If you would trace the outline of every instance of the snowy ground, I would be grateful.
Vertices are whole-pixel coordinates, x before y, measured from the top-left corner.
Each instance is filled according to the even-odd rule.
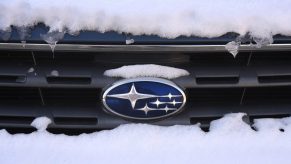
[[[98,132],[90,134],[83,134],[79,136],[53,135],[44,130],[45,125],[51,121],[43,118],[34,122],[34,126],[38,127],[39,131],[29,134],[19,134],[13,135],[9,134],[4,130],[0,131],[0,164],[13,164],[17,163],[28,164],[46,164],[87,163],[155,163],[197,163],[208,164],[212,163],[247,164],[251,163],[268,164],[290,164],[291,160],[290,156],[291,148],[291,118],[256,120],[254,126],[258,131],[252,130],[250,126],[244,123],[241,118],[244,114],[228,114],[224,118],[212,122],[208,133],[202,131],[197,125],[189,126],[181,126],[163,127],[141,124],[134,124],[124,125],[112,130]],[[279,131],[284,128],[284,132]]]

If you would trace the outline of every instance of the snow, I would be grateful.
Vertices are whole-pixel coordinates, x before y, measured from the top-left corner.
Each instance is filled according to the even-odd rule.
[[[133,44],[134,43],[134,39],[126,39],[126,44],[128,45],[129,44]]]
[[[36,70],[32,67],[30,68],[29,68],[27,72],[30,73],[32,73]]]
[[[242,0],[222,0],[218,1],[214,0],[197,1],[185,0],[166,0],[166,4],[164,0],[121,0],[117,2],[110,0],[83,0],[81,4],[79,0],[65,0],[61,1],[41,0],[0,0],[0,34],[2,39],[6,41],[9,39],[12,25],[16,27],[24,48],[26,43],[25,39],[30,36],[31,28],[39,23],[43,23],[50,28],[48,33],[41,36],[49,45],[53,53],[54,59],[54,52],[57,42],[62,39],[65,33],[73,35],[78,35],[80,31],[96,31],[102,33],[112,31],[128,34],[137,35],[156,35],[166,38],[175,38],[180,36],[217,37],[230,32],[238,33],[240,38],[248,37],[257,44],[252,45],[257,48],[267,45],[273,42],[273,36],[279,34],[291,36],[291,0],[284,0],[279,2],[276,0],[256,0],[252,1]],[[241,42],[234,41],[227,44],[225,48],[235,57],[237,55]],[[125,44],[133,44],[134,40],[129,38],[125,40]]]
[[[31,124],[31,126],[35,127],[39,132],[42,132],[46,130],[48,125],[53,122],[48,118],[46,117],[38,117],[40,118],[36,118]]]
[[[251,164],[256,163],[273,164],[277,163],[284,164],[290,164],[291,138],[291,118],[275,119],[264,119],[256,120],[254,126],[257,131],[253,130],[249,125],[242,121],[244,114],[240,113],[226,115],[221,119],[211,122],[210,132],[205,132],[200,129],[198,125],[184,126],[180,125],[165,127],[142,124],[129,124],[120,126],[112,130],[106,130],[89,134],[82,134],[78,136],[69,136],[61,134],[57,135],[43,131],[50,121],[44,117],[36,119],[33,124],[40,130],[29,134],[17,134],[13,135],[8,133],[4,130],[0,130],[0,163],[7,164],[12,164],[16,163],[29,164],[36,163],[49,164],[53,163],[57,164],[100,163],[126,163],[130,164],[137,163],[146,164],[150,163],[154,164],[167,163],[197,163],[210,164],[214,163],[221,164],[229,163],[242,164]],[[284,132],[279,131],[280,128],[284,128]]]
[[[50,76],[58,77],[59,76],[59,72],[56,70],[52,70],[50,74],[52,75]]]
[[[276,34],[291,35],[291,0],[284,0],[280,1],[274,0],[270,0],[266,1],[262,0],[249,1],[245,0],[219,0],[192,1],[190,0],[160,0],[122,0],[118,1],[108,0],[83,0],[80,4],[80,0],[65,0],[61,1],[41,0],[0,0],[0,30],[9,30],[12,25],[20,27],[31,27],[41,22],[50,27],[50,31],[65,31],[71,34],[77,34],[82,30],[89,30],[102,32],[111,31],[115,31],[121,33],[130,33],[134,35],[157,35],[168,38],[174,38],[182,35],[187,36],[194,35],[204,37],[215,37],[220,36],[228,32],[235,32],[242,36],[249,34],[253,37],[262,39],[269,38]]]
[[[187,71],[183,69],[176,68],[167,66],[164,66],[152,64],[144,64],[142,65],[132,65],[124,66],[114,69],[106,70],[104,73],[105,76],[114,77],[130,78],[143,77],[159,77],[163,78],[172,79],[177,78],[183,76],[188,76],[190,73]]]

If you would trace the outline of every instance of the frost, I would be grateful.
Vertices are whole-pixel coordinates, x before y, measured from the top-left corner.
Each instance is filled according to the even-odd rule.
[[[59,76],[59,72],[57,70],[53,70],[52,72],[51,70],[51,75],[55,77],[58,77]]]
[[[39,132],[44,132],[49,124],[53,123],[52,122],[49,118],[45,117],[39,117],[35,119],[31,124],[31,126],[35,127]]]
[[[139,77],[159,77],[171,79],[177,78],[183,76],[187,76],[191,74],[187,71],[186,70],[172,67],[158,65],[152,64],[145,64],[143,65],[133,65],[123,66],[119,68],[107,70],[104,73],[105,76],[114,77],[132,78]]]
[[[53,54],[53,58],[54,58],[54,54],[55,48],[57,44],[57,42],[63,38],[65,33],[64,32],[52,31],[54,32],[49,32],[46,34],[41,34],[41,36],[49,45]]]
[[[235,57],[236,57],[237,53],[238,55],[240,45],[241,43],[237,41],[232,41],[230,42],[225,45],[225,49],[229,52]]]

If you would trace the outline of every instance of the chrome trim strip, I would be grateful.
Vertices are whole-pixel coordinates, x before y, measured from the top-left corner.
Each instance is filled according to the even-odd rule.
[[[57,44],[55,51],[76,51],[80,52],[84,51],[101,52],[145,52],[157,51],[162,52],[226,52],[225,45],[99,45],[77,44]],[[25,46],[21,43],[0,43],[0,50],[25,50],[32,51],[30,50],[37,51],[49,51],[51,50],[48,44],[41,44],[29,43],[25,44]],[[251,51],[249,50],[258,51],[263,51],[270,50],[268,51],[277,50],[291,50],[291,44],[270,44],[270,45],[259,48],[249,45],[241,45],[239,49],[241,51]]]

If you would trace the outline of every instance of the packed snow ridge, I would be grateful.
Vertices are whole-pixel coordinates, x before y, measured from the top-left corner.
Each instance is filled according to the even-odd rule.
[[[252,164],[256,163],[263,164],[290,164],[291,140],[291,118],[275,119],[265,119],[255,120],[254,128],[258,131],[254,130],[242,120],[243,114],[240,113],[236,114],[229,114],[222,118],[211,123],[209,132],[205,132],[200,129],[199,125],[184,126],[180,125],[165,127],[142,124],[133,124],[123,125],[115,129],[76,136],[58,135],[52,134],[46,131],[37,131],[30,134],[17,134],[13,135],[4,130],[0,130],[0,164],[13,164],[17,163],[28,164],[34,163],[49,164],[53,164],[104,163],[122,163],[133,164],[137,163],[152,164],[156,164],[167,163],[172,164],[183,163],[224,164],[228,163],[243,164]],[[35,121],[38,128],[45,129],[49,120],[44,117]],[[284,132],[280,131],[282,128]]]
[[[167,66],[164,66],[152,64],[144,64],[142,65],[132,65],[124,66],[114,69],[106,70],[104,73],[105,76],[114,77],[130,78],[143,77],[159,77],[163,78],[172,79],[177,78],[183,76],[187,76],[191,74],[187,71],[183,69],[176,68]]]
[[[0,31],[9,31],[12,25],[18,27],[23,33],[22,37],[25,37],[28,30],[22,27],[31,27],[39,23],[43,23],[50,27],[50,31],[65,31],[72,34],[76,34],[82,30],[86,30],[102,32],[113,31],[121,33],[130,33],[134,35],[157,35],[168,38],[174,38],[180,36],[186,36],[215,37],[220,36],[228,32],[235,32],[242,36],[249,34],[253,37],[262,39],[269,38],[276,34],[291,35],[291,0],[267,0],[269,1],[259,0],[252,1],[246,0],[206,0],[202,1],[180,0],[121,0],[117,1],[109,0],[65,0],[61,1],[43,0],[0,0]]]

